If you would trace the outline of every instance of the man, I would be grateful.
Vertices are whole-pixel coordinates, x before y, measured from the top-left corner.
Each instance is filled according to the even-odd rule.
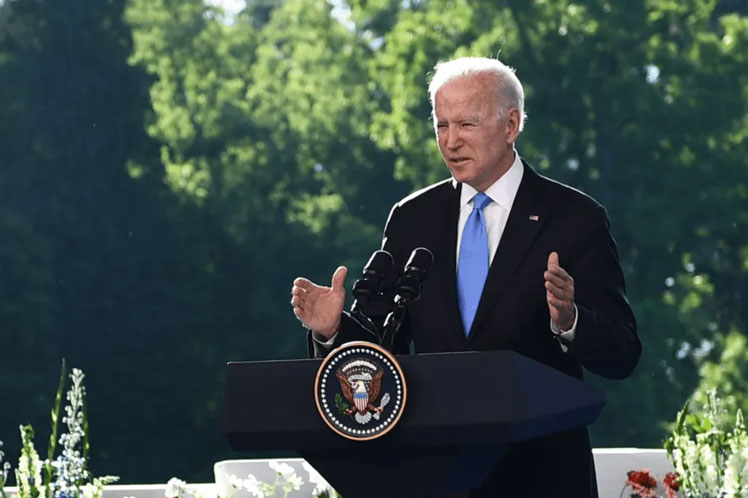
[[[536,174],[519,156],[513,146],[524,125],[524,91],[513,70],[497,60],[481,58],[462,58],[437,65],[429,89],[438,148],[452,177],[415,193],[394,205],[384,231],[383,248],[393,254],[396,268],[402,268],[413,249],[422,246],[434,252],[434,263],[423,289],[421,299],[410,305],[395,350],[406,353],[411,342],[416,352],[511,349],[579,379],[583,368],[609,378],[625,378],[631,374],[641,352],[634,316],[625,296],[623,277],[604,208],[581,192]],[[507,454],[483,486],[471,492],[472,497],[584,497],[597,496],[591,448],[586,429],[577,429],[511,446]],[[333,347],[354,339],[372,339],[343,309],[345,268],[340,266],[333,275],[331,287],[321,287],[303,278],[295,279],[291,299],[295,315],[311,332],[310,342],[317,356],[323,356]]]

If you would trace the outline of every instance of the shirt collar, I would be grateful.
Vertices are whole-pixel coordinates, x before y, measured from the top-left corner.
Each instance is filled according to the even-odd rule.
[[[514,161],[511,167],[484,192],[493,200],[506,210],[510,212],[520,184],[523,176],[524,169],[518,152],[514,149]],[[471,202],[473,198],[478,191],[470,185],[463,183],[461,192],[460,205],[462,207]],[[453,179],[453,185],[457,187],[457,182]]]

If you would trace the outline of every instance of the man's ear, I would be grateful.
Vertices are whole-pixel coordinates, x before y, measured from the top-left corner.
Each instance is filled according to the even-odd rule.
[[[519,134],[519,130],[521,118],[519,111],[515,108],[511,108],[507,113],[506,126],[506,142],[510,144],[515,142]]]

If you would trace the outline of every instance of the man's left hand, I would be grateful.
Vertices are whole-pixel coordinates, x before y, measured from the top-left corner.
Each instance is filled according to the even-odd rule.
[[[576,320],[576,309],[574,305],[574,280],[559,264],[558,254],[555,252],[551,252],[548,259],[547,269],[544,274],[546,291],[546,296],[551,318],[554,324],[564,331],[570,330]]]

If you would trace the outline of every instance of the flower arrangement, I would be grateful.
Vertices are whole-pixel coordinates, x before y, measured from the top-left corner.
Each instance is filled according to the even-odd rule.
[[[7,498],[7,495],[4,490],[5,484],[7,480],[10,469],[10,462],[3,462],[4,454],[2,450],[3,443],[4,442],[0,441],[0,494],[0,498]]]
[[[196,495],[188,490],[186,482],[173,476],[167,483],[166,489],[164,494],[164,498],[178,498],[183,497],[188,494]]]
[[[639,471],[629,471],[627,475],[628,477],[624,488],[621,493],[621,498],[624,494],[630,487],[630,498],[658,498],[657,488],[658,484],[656,479],[652,476],[648,470],[641,470]],[[662,484],[665,491],[665,498],[676,498],[680,485],[677,472],[666,473],[666,477],[662,480]]]
[[[239,492],[245,492],[254,498],[287,498],[292,491],[300,491],[304,483],[303,478],[297,474],[292,466],[286,463],[270,460],[267,465],[275,472],[275,479],[273,483],[265,483],[252,474],[248,474],[246,478],[241,478],[232,473],[229,477],[229,482],[231,489],[229,496],[221,498],[232,498]],[[339,498],[338,494],[316,470],[306,462],[301,463],[308,475],[309,483],[315,486],[311,494],[314,498]],[[173,478],[168,481],[164,496],[164,498],[185,498],[189,495],[200,498],[198,493],[190,490],[186,482],[177,478]]]
[[[734,426],[730,428],[726,422],[726,415],[714,390],[708,393],[706,404],[702,412],[689,413],[689,401],[679,413],[672,433],[665,443],[669,458],[678,472],[686,495],[702,498],[731,497],[744,497],[748,495],[748,437],[741,410],[737,411]]]
[[[667,474],[663,482],[667,498],[674,498],[680,490],[686,498],[748,498],[748,435],[741,410],[737,411],[734,424],[728,424],[728,418],[715,391],[710,389],[707,393],[705,404],[700,411],[690,411],[690,399],[678,414],[672,432],[664,443],[668,458],[677,472]],[[629,471],[624,491],[630,487],[633,498],[657,498],[657,481],[646,471]]]
[[[275,497],[278,493],[282,493],[283,498],[287,497],[289,492],[300,489],[303,483],[303,479],[295,473],[293,467],[285,463],[270,461],[269,466],[276,472],[276,480],[271,484],[260,481],[251,473],[246,479],[241,479],[234,475],[230,475],[230,483],[234,489],[243,489],[247,491],[256,498]]]
[[[20,426],[22,449],[15,472],[17,492],[10,496],[5,489],[11,469],[10,463],[4,460],[5,454],[2,450],[3,444],[0,440],[0,498],[102,498],[105,485],[118,481],[116,476],[93,477],[87,467],[89,450],[88,427],[85,405],[86,391],[83,381],[85,376],[81,370],[74,368],[68,376],[64,361],[51,415],[52,427],[46,459],[41,459],[34,445],[34,428],[30,425]],[[282,462],[270,461],[269,465],[276,475],[274,483],[264,483],[250,473],[244,480],[234,475],[230,475],[231,494],[227,498],[232,498],[239,490],[247,492],[254,498],[287,498],[290,492],[301,490],[304,480],[297,474],[292,466]],[[339,498],[338,494],[311,465],[303,461],[302,465],[308,476],[308,483],[315,486],[311,494],[316,498]],[[167,484],[164,498],[202,498],[199,493],[189,489],[186,482],[173,477]],[[69,376],[71,386],[65,394],[66,405],[61,411],[66,380]],[[58,431],[62,424],[64,430],[58,439]],[[61,448],[55,458],[58,443]]]
[[[93,477],[87,468],[89,446],[88,441],[88,426],[85,409],[85,388],[82,382],[85,376],[81,370],[73,368],[69,376],[72,385],[66,394],[66,404],[61,421],[66,430],[57,438],[60,419],[60,412],[66,377],[65,361],[63,366],[52,412],[52,428],[46,460],[41,460],[33,444],[34,432],[32,425],[20,426],[22,448],[15,474],[18,489],[16,498],[101,498],[104,486],[119,480],[116,476]],[[8,498],[4,488],[10,468],[9,462],[4,462],[0,476],[0,497]],[[54,457],[58,442],[62,449],[56,458]],[[0,451],[0,464],[4,455]]]

